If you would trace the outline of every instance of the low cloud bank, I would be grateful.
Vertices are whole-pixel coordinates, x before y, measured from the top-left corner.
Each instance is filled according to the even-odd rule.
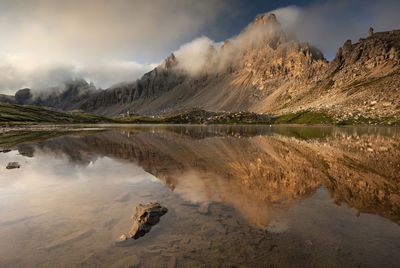
[[[215,23],[221,17],[227,17],[235,4],[229,0],[210,0],[198,1],[176,0],[129,0],[68,0],[1,0],[0,5],[0,93],[13,93],[22,87],[30,87],[36,90],[45,90],[50,87],[62,85],[64,79],[80,77],[93,81],[98,87],[105,88],[117,83],[135,80],[154,66],[152,63],[161,61],[162,57],[169,54],[176,46],[196,37],[211,23]]]
[[[154,68],[158,64],[142,64],[132,61],[101,60],[93,61],[89,63],[63,62],[43,61],[39,62],[23,57],[8,57],[10,56],[0,56],[0,83],[1,93],[6,94],[14,94],[16,90],[23,88],[30,88],[37,93],[44,93],[52,88],[62,86],[68,81],[81,78],[93,83],[98,87],[107,88],[117,83],[134,81],[146,72]]]

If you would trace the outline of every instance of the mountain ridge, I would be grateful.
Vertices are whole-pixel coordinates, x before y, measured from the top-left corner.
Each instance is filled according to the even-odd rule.
[[[181,67],[181,60],[173,52],[157,67],[134,82],[121,84],[104,90],[97,90],[86,82],[80,80],[67,84],[64,92],[52,94],[46,97],[34,97],[23,99],[22,104],[46,106],[66,111],[77,110],[109,116],[118,116],[127,112],[144,115],[166,114],[195,108],[213,111],[225,111],[229,112],[244,111],[280,114],[291,113],[304,110],[323,111],[335,111],[340,118],[368,116],[373,117],[393,116],[398,120],[400,108],[400,30],[376,33],[370,32],[369,36],[353,43],[349,39],[338,50],[334,59],[329,63],[320,51],[306,43],[299,42],[295,37],[287,35],[282,29],[274,14],[265,14],[259,16],[235,38],[226,41],[219,50],[210,46],[206,52],[205,64],[199,68],[200,72],[193,75]],[[0,96],[0,101],[13,102],[12,96]]]

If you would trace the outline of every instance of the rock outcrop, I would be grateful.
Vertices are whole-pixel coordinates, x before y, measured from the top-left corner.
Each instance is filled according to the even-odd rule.
[[[11,169],[20,168],[20,164],[17,162],[9,162],[6,167],[6,169]]]

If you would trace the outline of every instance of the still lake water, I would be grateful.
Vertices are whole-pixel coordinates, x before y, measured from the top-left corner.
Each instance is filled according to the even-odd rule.
[[[400,267],[400,128],[373,128],[233,126],[130,126],[87,130],[27,131],[0,134],[0,149],[11,149],[0,157],[0,267],[260,267]],[[139,239],[116,244],[118,237],[129,232],[135,207],[140,203],[144,204],[156,201],[170,209],[149,233]],[[5,165],[13,160],[21,163],[21,169],[6,170]]]

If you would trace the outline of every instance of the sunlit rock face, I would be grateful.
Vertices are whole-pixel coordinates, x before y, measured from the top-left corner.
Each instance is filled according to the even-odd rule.
[[[200,107],[207,110],[218,111],[222,110],[227,111],[249,110],[259,112],[266,112],[276,109],[290,99],[295,97],[305,90],[312,88],[315,84],[326,76],[326,68],[328,64],[319,50],[307,44],[300,43],[295,37],[287,35],[281,28],[274,14],[266,14],[258,17],[236,37],[231,40],[227,40],[219,51],[215,47],[208,50],[207,59],[202,67],[202,72],[188,75],[172,88],[165,86],[165,91],[161,98],[150,96],[151,102],[147,107],[140,102],[132,103],[131,108],[136,110],[140,113],[165,112],[186,109],[193,107]],[[169,71],[175,74],[182,72],[179,68],[173,68]]]
[[[199,205],[206,213],[209,203],[221,201],[232,205],[253,224],[265,227],[281,213],[290,208],[293,204],[311,196],[322,186],[327,188],[332,199],[339,205],[343,203],[357,209],[358,213],[370,213],[380,215],[400,224],[400,188],[398,173],[400,154],[397,149],[400,144],[399,133],[365,133],[348,129],[308,129],[302,130],[287,128],[279,128],[274,131],[269,130],[254,132],[254,136],[243,137],[240,128],[210,128],[194,127],[189,130],[184,127],[172,127],[127,128],[119,132],[105,132],[74,137],[65,137],[39,143],[35,148],[42,150],[49,150],[69,156],[70,161],[84,164],[95,160],[100,155],[135,163],[156,177],[187,201]]]

